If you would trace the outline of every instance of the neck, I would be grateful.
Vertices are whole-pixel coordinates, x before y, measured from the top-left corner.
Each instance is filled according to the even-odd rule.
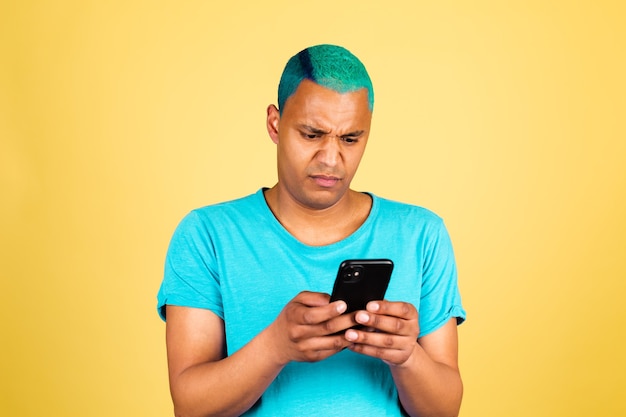
[[[370,195],[349,190],[334,205],[324,208],[313,208],[305,206],[294,200],[277,185],[265,192],[265,198],[269,207],[277,219],[286,230],[302,243],[312,246],[322,246],[331,244],[344,239],[357,230],[368,217],[372,203]]]

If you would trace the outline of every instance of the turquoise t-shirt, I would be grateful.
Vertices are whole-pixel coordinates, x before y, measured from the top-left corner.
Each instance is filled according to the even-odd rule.
[[[340,264],[345,259],[388,258],[395,263],[385,300],[411,302],[419,311],[420,337],[436,330],[453,317],[459,324],[466,319],[457,284],[457,273],[451,242],[442,220],[433,213],[423,208],[383,199],[372,194],[373,204],[369,216],[359,229],[343,240],[326,246],[309,246],[300,242],[282,227],[268,207],[262,190],[240,199],[194,210],[181,221],[172,238],[166,260],[164,278],[158,294],[158,312],[164,320],[165,304],[208,309],[224,319],[228,354],[237,351],[272,322],[291,299],[304,290],[330,293]],[[403,416],[389,368],[380,360],[345,350],[327,359],[314,363],[289,363],[268,388],[258,403],[244,415],[265,416],[334,416]]]

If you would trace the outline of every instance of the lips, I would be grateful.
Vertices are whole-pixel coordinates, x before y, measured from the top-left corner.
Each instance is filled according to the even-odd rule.
[[[317,185],[324,188],[328,188],[332,187],[337,184],[340,180],[340,178],[334,176],[322,175],[312,175],[311,177]]]

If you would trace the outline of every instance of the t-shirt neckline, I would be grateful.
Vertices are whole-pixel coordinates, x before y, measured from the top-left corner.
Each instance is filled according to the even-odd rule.
[[[278,235],[289,243],[300,247],[304,250],[314,251],[335,250],[342,247],[347,246],[361,238],[371,226],[373,219],[377,216],[379,205],[379,200],[377,196],[368,192],[364,192],[372,199],[372,205],[367,217],[363,223],[353,232],[341,240],[327,245],[315,246],[303,243],[290,233],[278,220],[270,208],[264,196],[264,191],[269,188],[263,187],[256,192],[256,196],[263,215],[276,231]]]

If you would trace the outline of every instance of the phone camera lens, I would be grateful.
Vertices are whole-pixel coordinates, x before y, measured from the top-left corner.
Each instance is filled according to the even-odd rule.
[[[358,265],[354,265],[349,267],[345,272],[344,270],[343,278],[345,282],[352,283],[357,282],[360,280],[362,273],[362,267]]]

